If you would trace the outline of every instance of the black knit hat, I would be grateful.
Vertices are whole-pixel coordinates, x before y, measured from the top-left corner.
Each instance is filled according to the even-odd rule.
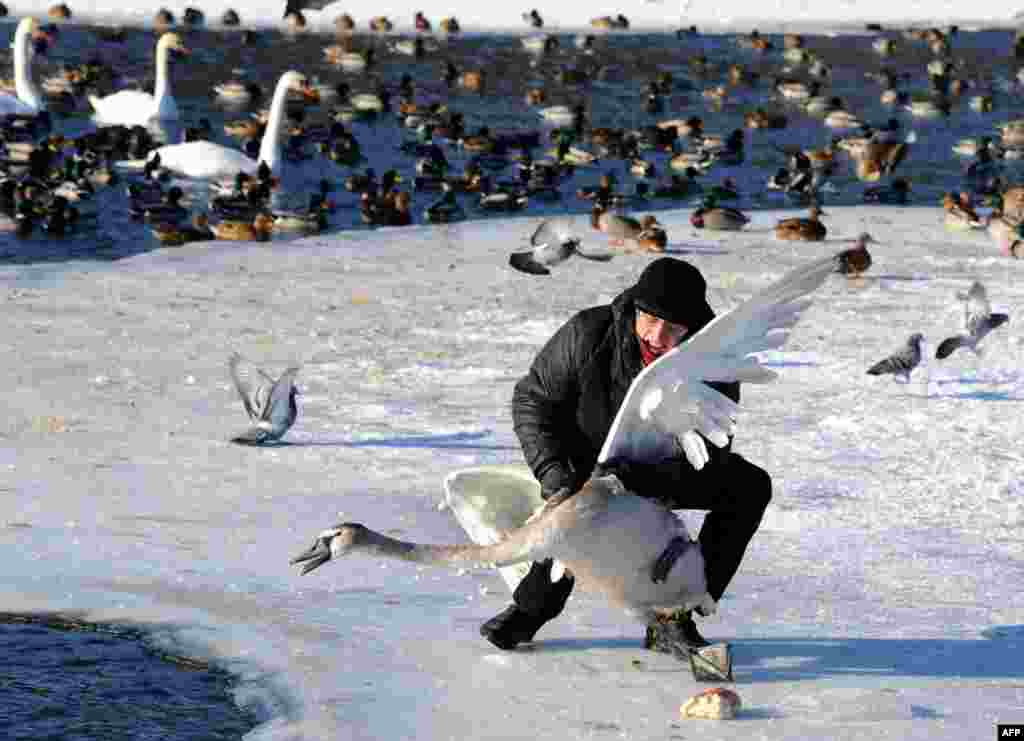
[[[662,257],[649,264],[641,274],[637,282],[629,292],[636,307],[659,318],[688,327],[691,333],[697,331],[713,319],[715,315],[706,300],[706,282],[698,269],[688,262],[670,257]]]

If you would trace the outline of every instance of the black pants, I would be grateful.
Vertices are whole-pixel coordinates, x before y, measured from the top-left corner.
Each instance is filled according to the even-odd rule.
[[[664,463],[651,466],[638,466],[636,475],[626,477],[636,479],[637,488],[633,488],[632,481],[623,481],[625,485],[640,496],[656,498],[671,509],[707,510],[699,538],[704,558],[709,593],[716,601],[720,599],[739,567],[747,546],[758,528],[772,495],[772,481],[766,471],[735,453],[729,453],[697,472],[685,461]]]
[[[767,472],[736,453],[720,451],[711,464],[696,472],[685,459],[649,465],[632,464],[618,472],[624,485],[639,496],[656,499],[672,509],[707,510],[699,538],[704,557],[708,591],[715,600],[719,600],[738,569],[747,546],[758,528],[772,495],[772,482]],[[542,604],[548,620],[563,609],[572,586],[550,582],[550,564],[535,564],[514,594],[516,605],[538,613]]]

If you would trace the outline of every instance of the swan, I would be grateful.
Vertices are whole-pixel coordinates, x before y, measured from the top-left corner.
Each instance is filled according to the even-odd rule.
[[[429,545],[394,539],[356,523],[343,523],[319,533],[311,547],[291,560],[305,575],[336,558],[353,553],[398,559],[426,565],[468,566],[477,565],[505,566],[554,557],[574,573],[580,583],[601,593],[629,614],[649,622],[663,612],[696,607],[711,613],[716,605],[706,590],[703,554],[681,520],[659,502],[629,493],[614,474],[602,471],[602,465],[620,462],[654,462],[672,454],[678,433],[696,428],[718,446],[725,445],[734,427],[738,405],[703,381],[767,382],[776,376],[753,355],[782,345],[810,302],[808,295],[840,267],[837,254],[799,267],[729,312],[718,316],[686,343],[671,350],[642,371],[631,384],[598,457],[598,468],[579,492],[562,501],[548,500],[526,523],[492,545]]]
[[[260,163],[266,163],[272,172],[277,172],[283,161],[281,135],[285,120],[285,105],[289,90],[306,85],[307,78],[296,70],[283,73],[277,84],[271,104],[269,116],[257,159],[254,160],[239,150],[206,140],[195,141],[163,146],[151,153],[150,160],[157,160],[163,168],[178,174],[194,178],[210,178],[235,175],[240,171],[250,175],[256,175]]]
[[[31,77],[31,67],[33,56],[37,50],[34,37],[40,28],[35,18],[23,18],[18,24],[13,43],[13,51],[15,82],[15,94],[4,93],[0,95],[0,117],[14,115],[35,115],[45,108],[45,101],[43,95]],[[44,50],[49,37],[45,35],[39,37],[39,51]]]
[[[168,70],[170,54],[173,50],[187,55],[188,51],[179,35],[172,32],[162,34],[157,44],[155,56],[156,74],[154,94],[150,94],[141,90],[123,90],[101,98],[93,95],[89,96],[89,101],[94,111],[94,117],[98,122],[109,125],[118,124],[130,126],[137,125],[145,125],[153,119],[167,121],[179,119],[178,107],[172,93]]]

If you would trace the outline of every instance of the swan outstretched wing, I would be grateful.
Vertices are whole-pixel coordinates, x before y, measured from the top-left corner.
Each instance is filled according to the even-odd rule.
[[[739,405],[703,382],[708,381],[762,383],[772,380],[777,375],[761,365],[753,354],[782,346],[803,312],[812,303],[807,295],[820,286],[837,267],[837,257],[830,256],[796,269],[730,311],[716,318],[685,343],[670,351],[643,370],[634,380],[617,414],[598,458],[600,463],[624,460],[635,462],[656,462],[675,455],[676,437],[691,429],[697,429],[717,446],[724,446],[734,428]]]

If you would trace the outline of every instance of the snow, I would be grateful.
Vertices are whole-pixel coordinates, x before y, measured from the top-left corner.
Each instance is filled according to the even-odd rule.
[[[355,240],[320,238],[271,245],[214,243],[157,251],[115,263],[4,267],[0,275],[5,304],[1,486],[7,506],[0,522],[0,590],[6,610],[74,610],[94,619],[148,623],[168,647],[213,659],[241,675],[238,701],[262,708],[267,720],[250,739],[425,738],[690,738],[698,721],[678,719],[678,706],[701,688],[677,660],[641,649],[642,628],[594,595],[577,593],[531,649],[500,653],[478,636],[478,625],[504,607],[509,596],[497,572],[433,570],[354,557],[300,578],[288,563],[322,528],[351,519],[400,537],[436,543],[466,540],[449,513],[439,508],[442,478],[462,466],[521,461],[508,410],[512,386],[552,330],[578,308],[598,303],[631,283],[650,258],[623,255],[606,264],[570,260],[548,277],[523,276],[504,267],[509,252],[526,244],[535,219],[392,230]],[[1022,336],[1013,316],[1022,296],[1019,263],[993,259],[987,236],[944,233],[936,208],[887,209],[871,273],[861,280],[830,279],[785,348],[764,358],[781,376],[774,384],[745,389],[736,449],[772,472],[775,498],[717,617],[702,622],[706,635],[735,642],[737,686],[745,708],[733,723],[699,725],[702,739],[734,738],[736,733],[775,739],[957,739],[990,737],[994,723],[1024,719],[1021,503]],[[784,272],[871,229],[878,208],[830,208],[830,243],[777,243],[762,229],[716,237],[689,229],[686,211],[665,213],[671,253],[694,262],[706,274],[715,310],[725,311]],[[284,446],[250,450],[225,441],[247,423],[225,369],[232,348],[273,372],[300,361],[300,418]],[[1012,321],[987,337],[982,358],[960,352],[945,362],[926,361],[907,384],[863,373],[914,331],[924,332],[930,348],[961,321],[955,295],[977,277],[986,283],[995,309],[1009,311]]]
[[[768,229],[780,213],[759,211],[745,233],[717,235],[692,231],[686,211],[658,214],[670,233],[670,252],[704,271],[713,308],[724,312],[790,269],[869,231],[878,239],[871,272],[861,280],[830,279],[784,349],[764,356],[781,377],[771,385],[745,388],[736,449],[772,473],[775,498],[718,615],[701,623],[706,636],[734,642],[740,717],[724,724],[679,719],[678,707],[701,688],[678,660],[642,650],[643,628],[593,595],[579,593],[528,649],[499,653],[478,635],[478,625],[506,606],[509,596],[496,570],[443,571],[357,557],[300,577],[287,561],[336,521],[355,520],[398,537],[428,542],[464,542],[465,536],[440,504],[443,476],[465,466],[522,461],[508,410],[513,385],[548,336],[577,309],[607,301],[634,280],[650,258],[624,255],[604,264],[570,260],[547,277],[523,276],[505,267],[509,251],[525,248],[536,219],[512,219],[265,244],[209,243],[150,252],[121,262],[0,266],[4,314],[0,443],[0,595],[6,611],[74,611],[87,618],[144,624],[170,649],[210,659],[240,675],[237,700],[264,713],[249,741],[352,739],[791,739],[985,739],[999,722],[1024,722],[1024,452],[1021,264],[996,255],[986,234],[948,234],[936,208],[829,207],[830,241],[822,245],[774,242]],[[300,418],[283,446],[253,450],[226,442],[247,423],[225,367],[232,349],[273,373],[300,362]],[[955,293],[984,280],[995,309],[1012,319],[985,339],[983,355],[926,361],[905,384],[863,371],[920,330],[927,354],[962,321]],[[626,13],[636,25],[715,24],[723,30],[751,25],[748,8],[694,0],[668,12],[664,3],[540,8],[552,27],[569,28],[592,15]],[[808,5],[804,0],[779,0],[764,11],[773,18],[835,26],[862,20],[958,21],[965,9],[942,3]],[[455,14],[467,29],[521,28],[521,8],[452,3],[388,9],[403,30],[417,8],[432,18]],[[75,2],[75,16],[147,21],[159,5],[124,8]],[[968,9],[978,23],[1009,22],[1007,7],[986,1]],[[248,22],[278,23],[278,2],[239,7]],[[343,7],[361,22],[382,7],[354,1]],[[212,20],[228,5],[214,0],[202,6]],[[13,14],[39,8],[14,1]]]
[[[833,3],[812,3],[807,0],[779,0],[761,5],[718,2],[714,0],[687,0],[677,3],[666,0],[632,0],[610,3],[565,2],[548,5],[481,3],[474,0],[451,0],[415,3],[383,4],[369,0],[339,0],[319,10],[304,10],[308,27],[332,29],[335,17],[347,12],[364,31],[370,18],[385,14],[392,22],[396,33],[413,31],[415,13],[421,10],[437,29],[442,18],[457,17],[461,28],[468,32],[504,31],[531,32],[521,16],[536,6],[544,20],[544,31],[591,30],[590,19],[623,14],[630,20],[630,30],[664,31],[695,24],[706,32],[723,32],[756,27],[764,31],[827,29],[863,30],[865,22],[910,22],[928,26],[957,23],[964,28],[990,24],[1012,25],[1019,14],[1018,9],[996,0],[983,0],[968,5],[954,0],[911,0],[897,4],[876,0],[862,0]],[[234,8],[247,25],[280,25],[285,3],[281,0],[205,0],[201,3],[178,1],[133,3],[130,8],[105,0],[75,0],[69,4],[77,21],[86,18],[150,24],[156,11],[164,6],[180,18],[187,7],[201,8],[211,26],[217,24],[225,9]],[[23,0],[6,3],[13,15],[39,12],[41,5]]]

